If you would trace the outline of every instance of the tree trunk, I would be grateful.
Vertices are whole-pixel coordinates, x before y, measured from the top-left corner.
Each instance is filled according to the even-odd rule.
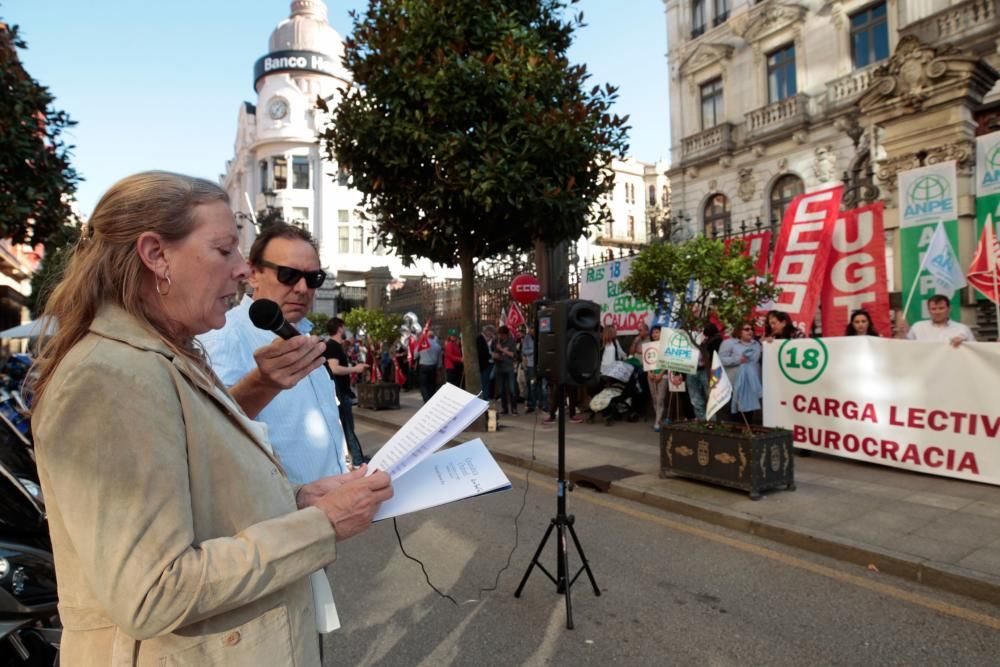
[[[477,349],[478,325],[476,314],[474,259],[471,249],[459,248],[459,264],[462,276],[461,291],[461,303],[462,323],[461,328],[464,371],[466,390],[474,394],[478,394],[482,390]]]

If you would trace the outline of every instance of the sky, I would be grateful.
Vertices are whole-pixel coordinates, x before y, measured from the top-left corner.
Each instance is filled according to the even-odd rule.
[[[29,48],[19,54],[28,72],[56,96],[55,108],[68,112],[79,124],[67,132],[68,143],[73,144],[72,163],[84,179],[77,191],[80,213],[89,214],[101,194],[119,178],[145,169],[166,169],[217,180],[233,153],[238,111],[241,101],[257,102],[252,79],[253,63],[267,51],[268,39],[274,27],[291,13],[289,0],[0,0],[0,20],[17,25]],[[665,14],[663,0],[582,0],[575,6],[584,12],[586,27],[579,30],[569,56],[574,63],[586,63],[593,84],[608,82],[620,88],[614,113],[630,116],[629,155],[650,163],[669,156]],[[351,32],[350,10],[366,8],[368,0],[326,0],[331,26],[344,37]]]

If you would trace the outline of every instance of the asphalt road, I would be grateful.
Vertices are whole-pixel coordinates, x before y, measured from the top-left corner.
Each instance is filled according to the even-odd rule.
[[[524,470],[505,467],[514,489],[402,517],[397,521],[406,551],[423,561],[433,584],[456,599],[457,606],[437,595],[426,583],[419,565],[401,554],[391,522],[383,522],[339,546],[332,581],[343,628],[325,637],[326,665],[434,666],[445,665],[982,665],[1000,665],[1000,608],[926,588],[877,573],[583,489],[568,494],[569,510],[602,595],[596,597],[584,573],[571,588],[575,629],[567,630],[564,598],[536,567],[519,599],[512,596],[557,507],[554,480],[532,473],[526,490]],[[359,434],[366,453],[371,454],[391,433],[359,423]],[[555,574],[555,541],[551,537],[540,561]],[[488,591],[516,541],[518,545],[495,590]],[[571,546],[570,569],[576,573],[581,559]],[[515,532],[514,517],[525,504]]]

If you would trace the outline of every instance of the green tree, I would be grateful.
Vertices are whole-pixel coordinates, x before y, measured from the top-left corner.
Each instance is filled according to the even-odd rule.
[[[39,317],[43,312],[49,296],[52,290],[62,278],[63,272],[79,238],[80,230],[78,226],[66,224],[49,237],[46,252],[36,271],[32,274],[30,280],[31,292],[26,300],[26,304],[33,319]]]
[[[575,238],[610,215],[598,198],[614,185],[610,161],[626,152],[626,119],[609,113],[617,95],[612,85],[587,87],[587,68],[569,63],[566,55],[576,28],[584,24],[582,14],[566,17],[571,0],[383,0],[371,3],[364,15],[354,14],[353,34],[345,41],[344,63],[355,79],[335,110],[321,138],[329,156],[350,173],[352,185],[363,193],[363,206],[376,223],[377,240],[409,261],[418,256],[462,270],[463,339],[476,340],[474,273],[476,262],[510,250],[529,250],[537,242],[554,244]],[[474,392],[479,385],[475,345],[465,345],[466,385]]]
[[[63,226],[76,219],[69,204],[79,179],[69,160],[71,148],[62,140],[62,131],[76,124],[66,113],[52,108],[54,98],[47,87],[41,85],[24,70],[17,49],[26,49],[26,43],[18,36],[18,27],[0,23],[0,144],[0,237],[15,243],[45,244],[47,248],[59,246],[51,243],[65,240],[60,236]]]
[[[362,334],[366,336],[370,343],[382,343],[383,349],[400,336],[400,329],[403,324],[403,317],[398,314],[391,314],[378,310],[359,307],[354,308],[343,316],[346,326],[358,335]],[[393,380],[388,378],[385,382],[390,382]],[[371,363],[377,364],[377,360]]]
[[[710,314],[714,313],[729,328],[748,320],[758,305],[774,298],[778,293],[771,276],[758,277],[753,258],[743,254],[744,244],[740,239],[733,240],[728,250],[722,240],[698,237],[682,244],[660,243],[645,247],[632,262],[630,274],[622,283],[622,288],[638,298],[663,309],[667,293],[674,295],[674,309],[672,313],[680,327],[693,337],[708,324]]]
[[[315,311],[312,311],[306,314],[306,318],[313,324],[313,335],[321,335],[326,333],[326,326],[330,318],[327,314]]]

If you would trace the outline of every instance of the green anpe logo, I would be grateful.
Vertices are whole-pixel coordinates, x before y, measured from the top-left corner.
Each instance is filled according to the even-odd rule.
[[[909,194],[911,200],[918,202],[926,202],[934,200],[939,200],[948,198],[950,189],[947,182],[943,179],[934,175],[926,175],[916,180],[911,187]]]
[[[1000,142],[998,142],[989,152],[986,157],[986,165],[989,169],[996,170],[1000,169]]]
[[[918,178],[910,187],[907,193],[907,201],[904,212],[904,219],[919,218],[926,216],[941,216],[945,214],[950,214],[953,210],[953,203],[950,186],[946,180],[933,174],[929,174]]]
[[[783,375],[790,381],[796,384],[809,384],[818,379],[824,371],[828,362],[828,350],[820,339],[791,339],[786,341],[779,347],[779,367]]]

